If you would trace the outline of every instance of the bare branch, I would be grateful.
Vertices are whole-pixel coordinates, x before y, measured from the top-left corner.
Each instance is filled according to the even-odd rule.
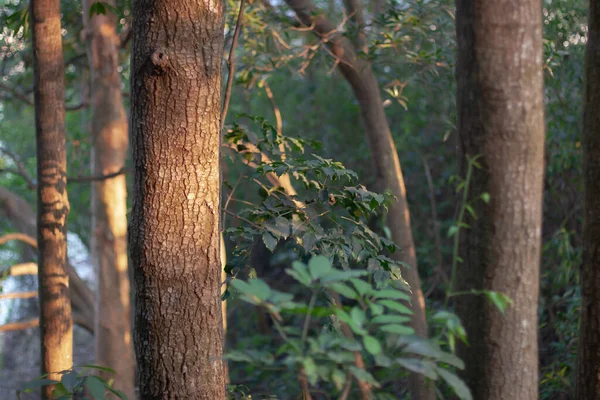
[[[27,183],[29,189],[33,189],[37,186],[34,181],[28,172],[25,166],[16,154],[3,147],[0,147],[0,151],[13,160],[17,168],[17,171],[9,170],[4,171],[14,173],[24,178]]]
[[[27,321],[10,323],[0,325],[0,333],[4,332],[22,330],[37,327],[39,326],[39,318],[33,318]],[[94,328],[93,324],[89,324],[88,318],[83,318],[79,313],[73,312],[73,322],[81,327],[85,329],[92,334],[94,333]]]
[[[227,63],[229,72],[227,81],[223,107],[221,115],[221,131],[222,131],[228,111],[235,70],[235,62],[234,57],[240,32],[242,28],[242,22],[245,5],[245,0],[240,0],[240,8],[237,20],[233,38],[231,46]]]
[[[30,291],[26,292],[18,292],[4,293],[0,293],[0,300],[5,299],[24,299],[33,298],[38,296],[38,291]]]
[[[10,233],[4,235],[0,237],[0,245],[2,245],[8,242],[8,241],[15,240],[21,241],[37,249],[37,240],[34,238],[28,235],[20,233]]]
[[[22,263],[11,266],[8,270],[8,275],[11,276],[37,275],[38,271],[37,264],[33,263]]]
[[[124,167],[117,171],[109,174],[96,176],[83,176],[67,177],[67,183],[82,183],[107,180],[115,177],[129,172],[129,170]]]
[[[19,330],[23,330],[34,327],[38,327],[39,325],[39,318],[35,318],[24,322],[17,322],[0,325],[0,332],[3,332]]]

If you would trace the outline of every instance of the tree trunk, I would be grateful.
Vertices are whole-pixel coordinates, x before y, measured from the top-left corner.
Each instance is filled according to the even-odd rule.
[[[585,72],[583,145],[584,161],[584,185],[585,189],[584,206],[584,245],[581,284],[582,303],[581,308],[581,322],[579,336],[579,353],[576,380],[576,399],[593,399],[600,398],[600,4],[596,1],[590,0],[589,4],[588,37]]]
[[[225,398],[225,383],[222,358],[223,332],[221,311],[220,214],[220,142],[221,64],[224,44],[223,5],[220,1],[192,2],[188,0],[133,0],[132,104],[132,145],[135,175],[130,233],[131,258],[133,263],[136,308],[135,315],[134,341],[138,365],[140,397],[144,399],[199,399],[216,400]]]
[[[69,210],[69,204],[66,189],[66,144],[64,90],[64,63],[63,58],[59,0],[31,0],[31,13],[34,67],[34,88],[38,186],[37,238],[39,251],[39,266],[38,270],[39,288],[42,374],[49,373],[48,379],[60,379],[59,371],[70,369],[72,364],[73,331],[67,265],[66,221]],[[50,398],[53,386],[47,386],[42,390],[44,398]]]
[[[402,172],[397,152],[386,117],[378,84],[370,64],[365,59],[358,56],[350,41],[339,34],[332,34],[337,28],[321,14],[310,0],[285,0],[305,26],[314,26],[313,32],[320,37],[327,37],[327,42],[333,54],[339,59],[338,68],[351,86],[360,107],[362,120],[369,145],[377,176],[375,181],[383,183],[383,189],[391,192],[398,199],[389,205],[387,220],[393,239],[399,248],[392,257],[406,264],[411,268],[402,267],[402,274],[412,289],[411,300],[413,313],[412,326],[418,335],[424,337],[428,336],[424,299],[417,267],[416,253],[411,229],[410,216]],[[414,375],[411,380],[411,394],[413,399],[419,400],[435,399],[434,389],[426,384],[421,375]]]
[[[114,378],[114,387],[125,393],[128,398],[134,398],[134,384],[135,366],[131,333],[130,289],[128,270],[127,241],[127,194],[125,174],[92,183],[92,242],[91,251],[97,273],[98,290],[96,304],[95,339],[96,363],[114,369],[117,374],[105,378]],[[90,20],[89,9],[92,4],[91,0],[83,0],[87,52],[91,73],[91,99],[92,109],[91,134],[94,151],[92,157],[92,176],[115,173],[125,167],[128,142],[127,119],[121,95],[121,76],[118,70],[119,40],[116,30],[116,16],[109,11],[104,15],[95,13]],[[115,2],[107,1],[111,6]]]
[[[470,185],[469,199],[478,218],[466,218],[470,227],[461,232],[461,256],[464,261],[458,267],[455,290],[459,292],[482,289],[504,293],[514,301],[504,315],[482,295],[461,295],[456,297],[456,311],[466,328],[469,346],[459,346],[459,354],[467,366],[462,375],[476,399],[500,400],[511,399],[537,399],[538,385],[537,308],[538,303],[544,161],[544,138],[541,0],[457,0],[457,96],[458,130],[461,144],[463,173],[466,169],[466,157],[480,156],[481,169],[475,169]],[[489,206],[479,198],[484,193],[491,195]]]

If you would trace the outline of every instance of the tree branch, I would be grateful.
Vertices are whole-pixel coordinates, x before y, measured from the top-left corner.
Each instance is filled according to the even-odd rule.
[[[25,166],[22,162],[17,156],[17,155],[13,153],[4,147],[0,147],[0,151],[13,160],[17,168],[17,171],[9,170],[5,170],[6,172],[10,172],[18,175],[24,178],[27,183],[29,189],[36,189],[36,184],[32,178],[29,174]]]
[[[8,272],[8,276],[18,276],[33,275],[37,275],[38,271],[37,264],[33,263],[23,263],[17,264],[9,267]]]
[[[38,292],[36,291],[29,291],[27,292],[18,292],[4,293],[0,293],[0,300],[5,299],[24,299],[33,298],[38,296]]]
[[[221,131],[222,131],[228,111],[235,70],[235,62],[234,57],[240,32],[241,32],[243,15],[244,12],[245,0],[240,0],[240,9],[239,11],[232,42],[227,63],[229,72],[227,81],[223,107],[221,115]]]

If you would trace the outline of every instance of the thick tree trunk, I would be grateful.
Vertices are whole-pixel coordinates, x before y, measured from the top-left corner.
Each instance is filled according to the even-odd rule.
[[[541,0],[457,0],[457,98],[458,124],[464,173],[467,157],[482,156],[479,162],[483,168],[474,170],[469,197],[478,217],[466,219],[470,227],[462,231],[461,256],[464,261],[458,268],[455,291],[484,290],[502,292],[514,300],[504,316],[483,296],[456,296],[456,310],[467,330],[469,346],[460,346],[459,353],[467,366],[462,375],[476,399],[500,400],[511,399],[537,399],[538,382],[537,309],[538,304],[544,157],[544,138],[541,7]],[[489,193],[491,200],[488,205],[478,198],[483,193]]]
[[[579,352],[576,383],[576,399],[600,399],[600,4],[594,0],[590,0],[588,37],[585,73],[583,145],[584,159],[584,181],[585,189],[584,212],[584,246],[581,282],[582,303],[581,308],[581,321],[579,337]]]
[[[49,379],[61,379],[57,372],[72,368],[73,333],[67,262],[66,221],[69,210],[69,204],[66,189],[66,144],[64,90],[64,63],[63,58],[59,0],[32,0],[30,11],[33,37],[35,119],[36,131],[38,186],[37,238],[39,251],[39,266],[38,270],[39,288],[41,344],[42,354],[42,373],[49,373]],[[54,387],[48,386],[43,389],[44,398],[49,398]]]
[[[224,40],[223,5],[221,1],[157,0],[133,0],[132,102],[132,145],[135,173],[130,235],[131,257],[133,263],[136,304],[134,338],[139,374],[140,397],[144,399],[199,399],[216,400],[225,398],[225,383],[222,358],[223,332],[221,310],[220,217],[220,142],[221,64]]]
[[[411,229],[410,216],[402,172],[397,152],[385,113],[379,87],[370,65],[365,59],[358,56],[350,41],[339,33],[335,33],[336,27],[319,12],[310,0],[285,0],[305,26],[314,26],[313,32],[318,36],[326,38],[332,52],[338,59],[338,68],[351,86],[360,107],[361,115],[377,176],[376,180],[383,185],[383,189],[391,192],[398,199],[390,204],[387,220],[393,239],[400,248],[393,254],[394,258],[410,266],[410,268],[402,268],[403,277],[409,284],[412,290],[411,300],[413,313],[412,326],[418,335],[424,337],[428,335],[425,314],[425,307],[417,265],[416,253]],[[415,375],[411,380],[411,397],[416,400],[435,399],[434,389],[427,386],[421,376]]]
[[[128,269],[127,242],[127,195],[125,174],[108,179],[96,181],[92,186],[93,209],[91,254],[97,271],[98,283],[95,330],[96,348],[96,363],[116,370],[115,376],[106,376],[114,379],[114,387],[122,391],[131,399],[134,395],[134,385],[135,365],[131,332],[130,287]],[[125,167],[128,142],[127,119],[122,99],[121,78],[118,67],[119,38],[116,31],[116,17],[111,13],[88,16],[92,0],[83,0],[84,24],[92,82],[91,87],[92,118],[91,125],[91,135],[94,148],[92,159],[92,176],[115,173]]]

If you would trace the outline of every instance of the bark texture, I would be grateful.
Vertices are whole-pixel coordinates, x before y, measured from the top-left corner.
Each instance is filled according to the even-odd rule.
[[[30,13],[32,27],[34,71],[34,89],[38,186],[37,237],[39,253],[39,266],[38,270],[39,288],[42,374],[50,373],[49,379],[61,379],[57,372],[72,368],[73,333],[67,262],[66,223],[69,207],[66,186],[66,141],[64,95],[64,63],[63,58],[59,0],[32,0]],[[42,391],[44,398],[50,398],[53,386],[46,386]]]
[[[600,398],[600,4],[594,0],[590,0],[585,76],[583,131],[584,176],[585,195],[584,200],[584,242],[583,263],[581,277],[581,289],[582,297],[578,363],[576,379],[576,399],[593,399]]]
[[[387,223],[392,233],[392,238],[399,248],[394,254],[394,258],[407,264],[412,268],[402,268],[403,277],[409,284],[412,290],[411,300],[413,313],[412,326],[418,335],[424,337],[428,335],[425,314],[425,305],[418,272],[415,248],[411,228],[410,215],[402,171],[398,155],[384,110],[381,94],[376,78],[368,61],[364,58],[358,56],[354,46],[314,5],[310,0],[285,0],[304,25],[313,27],[313,32],[318,36],[326,39],[331,51],[338,59],[338,68],[350,85],[360,106],[361,116],[377,176],[375,180],[383,185],[382,189],[390,191],[398,200],[390,204],[387,219]],[[435,399],[433,388],[426,385],[420,376],[415,375],[411,380],[411,397],[416,400]],[[360,35],[357,39],[357,45],[362,47],[362,41]],[[354,22],[360,25],[362,17]]]
[[[225,382],[222,358],[223,338],[221,300],[220,223],[220,142],[221,64],[224,44],[223,3],[217,0],[133,0],[132,102],[132,146],[135,171],[132,214],[129,235],[136,301],[134,339],[138,365],[140,397],[144,399],[197,399],[216,400],[225,398]]]
[[[537,399],[538,383],[537,310],[538,304],[544,157],[544,139],[541,0],[457,0],[457,100],[458,124],[464,173],[466,169],[466,157],[480,156],[481,169],[474,170],[469,196],[478,218],[467,218],[470,228],[461,231],[461,256],[464,262],[459,264],[455,291],[484,290],[503,292],[513,300],[504,317],[484,296],[456,296],[456,311],[466,328],[470,346],[459,346],[459,354],[467,365],[462,375],[476,399],[500,400],[511,399]],[[489,206],[478,198],[483,193],[490,193]]]
[[[94,182],[92,186],[92,256],[97,273],[98,289],[97,293],[95,330],[96,350],[95,357],[97,364],[115,369],[116,374],[104,378],[114,378],[114,386],[125,393],[128,398],[134,398],[134,385],[135,365],[131,332],[130,287],[128,268],[127,243],[127,194],[125,173],[111,178]],[[116,30],[116,18],[113,13],[88,15],[92,0],[83,0],[84,23],[87,45],[87,54],[91,72],[91,98],[92,110],[91,133],[94,149],[92,159],[92,176],[116,173],[125,167],[128,143],[127,118],[123,104],[118,58],[120,43]],[[115,2],[108,1],[112,6]]]

